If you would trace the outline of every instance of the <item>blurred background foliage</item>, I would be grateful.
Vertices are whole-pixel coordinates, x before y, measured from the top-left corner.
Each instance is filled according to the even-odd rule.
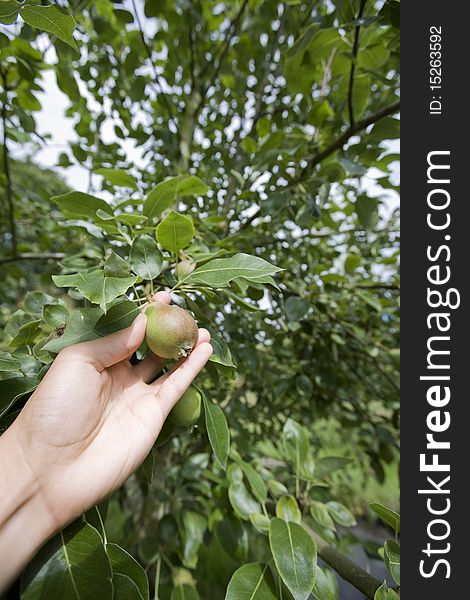
[[[395,508],[398,503],[397,460],[399,421],[399,215],[397,205],[397,139],[399,135],[399,2],[352,0],[279,1],[268,0],[82,1],[57,2],[77,20],[73,35],[60,30],[44,32],[30,24],[15,2],[3,2],[21,14],[0,31],[0,91],[2,142],[0,153],[0,270],[1,351],[15,354],[22,364],[19,374],[38,377],[49,360],[31,351],[45,330],[22,346],[11,344],[20,325],[28,322],[25,294],[33,289],[63,300],[69,308],[90,306],[82,295],[55,288],[50,276],[91,267],[107,255],[111,247],[126,260],[132,240],[143,232],[153,232],[155,220],[141,209],[146,196],[167,177],[195,175],[208,186],[208,192],[176,195],[170,207],[193,218],[197,235],[176,257],[166,253],[163,273],[154,283],[155,289],[175,285],[176,263],[194,266],[212,257],[242,252],[261,257],[283,270],[275,276],[277,287],[237,282],[231,294],[207,289],[180,290],[175,297],[218,337],[229,359],[211,363],[197,384],[227,415],[232,440],[230,464],[250,460],[262,477],[282,482],[301,508],[309,505],[308,499],[343,502],[355,516],[370,514],[366,504],[376,498]],[[154,580],[158,572],[162,600],[189,588],[207,599],[222,598],[229,579],[240,564],[266,559],[266,539],[240,512],[237,501],[227,495],[233,473],[224,474],[211,458],[203,424],[171,436],[105,508],[107,535],[137,557]],[[35,162],[35,155],[51,142],[39,129],[37,117],[50,72],[68,101],[66,116],[74,123],[75,137],[58,157],[56,168],[48,169]],[[275,447],[289,418],[308,431],[310,462],[334,456],[350,459],[318,479],[318,488],[309,479],[302,491],[289,463]],[[104,198],[120,218],[116,231],[105,227],[101,219],[70,218],[52,198],[70,191],[66,172],[75,165],[86,175],[87,193]],[[342,536],[316,522],[319,535],[340,548]],[[334,582],[326,595],[316,591],[319,599],[339,597]]]

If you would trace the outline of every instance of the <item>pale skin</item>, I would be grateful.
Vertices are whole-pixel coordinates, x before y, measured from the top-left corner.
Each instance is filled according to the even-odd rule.
[[[100,339],[71,346],[62,351],[11,427],[0,438],[0,481],[4,487],[0,495],[0,592],[5,589],[50,536],[120,487],[143,461],[155,442],[169,412],[205,365],[212,352],[208,330],[200,329],[198,343],[188,358],[179,362],[169,371],[150,384],[166,362],[153,354],[132,367],[128,359],[141,344],[145,336],[146,316],[142,313],[129,328]],[[170,304],[170,295],[159,291],[153,299]]]

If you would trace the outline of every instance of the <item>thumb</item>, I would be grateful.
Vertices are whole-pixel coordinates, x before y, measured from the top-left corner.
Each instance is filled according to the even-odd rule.
[[[78,344],[74,349],[78,351],[100,371],[130,357],[140,345],[144,339],[147,319],[146,315],[141,313],[129,327],[93,341],[86,342]]]

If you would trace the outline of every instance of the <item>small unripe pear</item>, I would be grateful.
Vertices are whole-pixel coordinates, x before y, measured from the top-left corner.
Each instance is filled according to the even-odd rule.
[[[175,424],[184,427],[189,427],[197,422],[201,413],[201,396],[197,389],[191,386],[187,390],[173,408],[169,415],[169,419]]]
[[[198,339],[198,327],[193,317],[185,310],[179,307],[169,305],[159,302],[154,302],[146,310],[147,319],[146,340],[149,347],[153,353],[163,358],[176,359],[188,356],[196,344]]]
[[[177,264],[175,270],[175,274],[178,280],[190,274],[196,267],[196,263],[189,259],[184,259]]]

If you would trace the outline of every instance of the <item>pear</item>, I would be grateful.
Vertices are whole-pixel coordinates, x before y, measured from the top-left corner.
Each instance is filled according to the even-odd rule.
[[[185,310],[179,307],[169,305],[159,302],[153,302],[146,310],[147,319],[146,340],[151,351],[162,358],[177,359],[188,356],[196,344],[198,339],[198,327],[193,317]]]
[[[189,427],[197,422],[201,413],[201,396],[197,389],[191,386],[187,390],[173,408],[169,415],[169,419],[176,425],[183,427]]]

